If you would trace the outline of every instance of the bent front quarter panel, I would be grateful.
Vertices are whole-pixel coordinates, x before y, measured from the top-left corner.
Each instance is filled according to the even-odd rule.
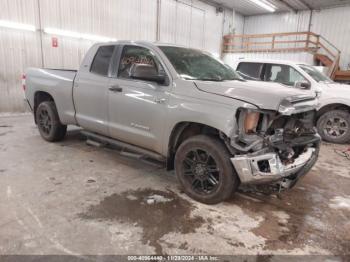
[[[193,82],[180,79],[176,79],[173,83],[172,93],[169,96],[169,102],[167,108],[168,112],[166,120],[166,124],[163,145],[163,154],[166,155],[168,151],[169,140],[172,132],[176,125],[183,122],[192,122],[206,125],[217,129],[229,137],[231,137],[237,127],[235,114],[236,114],[238,108],[243,107],[256,108],[255,106],[241,101],[204,92],[197,89]]]
[[[72,87],[73,83],[76,73],[75,71],[53,70],[47,69],[29,68],[26,72],[26,90],[25,94],[32,108],[34,108],[34,99],[36,92],[42,91],[47,93],[51,95],[54,99],[60,120],[64,124],[76,124],[74,116],[75,113],[72,95]]]

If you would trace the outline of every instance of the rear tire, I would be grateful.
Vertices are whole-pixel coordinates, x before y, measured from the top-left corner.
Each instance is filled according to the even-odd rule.
[[[186,194],[198,201],[207,204],[216,204],[226,200],[231,197],[238,187],[240,182],[230,160],[231,156],[223,143],[218,139],[203,135],[198,135],[185,140],[179,147],[175,156],[175,171],[178,179]]]
[[[332,110],[322,115],[317,122],[317,128],[319,133],[323,140],[333,143],[342,144],[350,141],[350,115],[348,112],[341,110]]]
[[[36,120],[40,134],[44,140],[51,142],[55,142],[63,140],[66,134],[67,126],[61,124],[55,104],[53,101],[47,101],[40,103],[36,111]]]

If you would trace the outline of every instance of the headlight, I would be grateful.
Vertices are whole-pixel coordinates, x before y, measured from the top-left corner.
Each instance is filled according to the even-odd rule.
[[[258,125],[260,116],[260,112],[259,112],[252,110],[247,110],[244,121],[244,129],[246,134],[248,134],[255,133]]]
[[[295,108],[291,101],[288,99],[283,99],[280,104],[278,110],[278,112],[284,115],[291,115],[294,111],[295,113]]]

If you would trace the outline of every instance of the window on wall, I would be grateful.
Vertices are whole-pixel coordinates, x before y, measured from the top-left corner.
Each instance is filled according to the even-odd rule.
[[[267,64],[266,66],[265,77],[265,81],[277,82],[283,84],[290,86],[293,86],[296,82],[307,81],[302,75],[293,68],[291,66],[283,65]]]
[[[98,50],[92,63],[90,71],[97,74],[104,76],[108,76],[108,73],[109,67],[114,50],[115,46],[101,46]]]
[[[145,64],[153,66],[160,74],[164,73],[164,70],[156,56],[152,53],[152,51],[146,48],[138,46],[125,46],[123,50],[119,66],[118,72],[118,76],[124,78],[130,78],[130,70],[133,64]]]

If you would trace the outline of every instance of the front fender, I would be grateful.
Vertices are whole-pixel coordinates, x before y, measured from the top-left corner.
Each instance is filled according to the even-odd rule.
[[[244,102],[236,101],[232,102],[231,105],[214,101],[205,100],[197,98],[173,95],[169,101],[168,110],[168,116],[165,129],[164,136],[166,138],[163,144],[163,152],[165,155],[168,151],[169,140],[174,129],[179,123],[186,122],[202,124],[216,129],[224,133],[227,137],[231,137],[235,133],[237,126],[236,117],[236,113],[239,108],[247,106]],[[254,106],[248,105],[252,107]]]

